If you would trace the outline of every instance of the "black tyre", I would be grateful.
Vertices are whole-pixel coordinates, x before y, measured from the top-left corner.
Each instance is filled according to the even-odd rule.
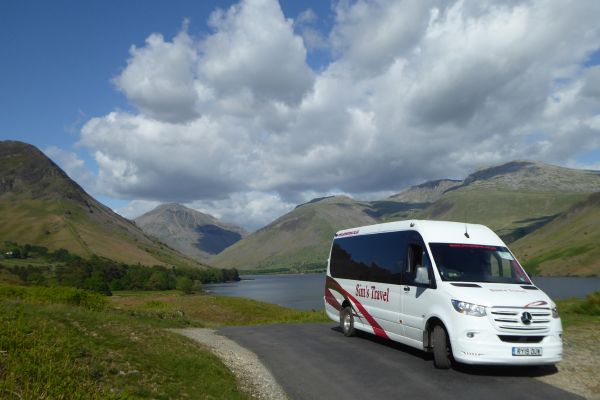
[[[354,320],[351,307],[344,307],[340,312],[340,326],[345,336],[349,337],[355,335]]]
[[[439,369],[448,369],[452,367],[451,359],[450,348],[447,334],[444,328],[440,325],[436,325],[433,330],[432,337],[433,346],[434,366]]]

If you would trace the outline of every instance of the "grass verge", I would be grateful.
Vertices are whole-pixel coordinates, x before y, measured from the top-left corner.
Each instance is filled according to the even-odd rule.
[[[189,339],[162,329],[192,326],[216,326],[288,322],[314,322],[326,320],[323,312],[303,312],[245,299],[200,295],[183,295],[178,291],[160,292],[124,292],[110,298],[84,290],[65,287],[43,287],[0,284],[0,399],[46,398],[59,399],[73,398],[114,399],[149,398],[158,399],[184,398],[195,399],[244,399],[248,396],[239,390],[234,376],[209,350],[200,347]]]
[[[244,298],[219,296],[207,294],[199,294],[182,296],[179,292],[172,291],[168,292],[147,292],[143,294],[132,292],[116,292],[110,299],[112,306],[121,311],[143,318],[151,316],[159,316],[152,323],[176,327],[189,326],[208,327],[212,328],[231,325],[252,325],[278,323],[301,323],[324,322],[329,321],[323,311],[302,311],[285,308],[280,306]]]
[[[600,330],[600,291],[597,291],[590,294],[584,299],[576,299],[574,298],[556,301],[557,307],[560,314],[563,327],[567,329],[573,326],[580,326],[589,325],[590,329]]]

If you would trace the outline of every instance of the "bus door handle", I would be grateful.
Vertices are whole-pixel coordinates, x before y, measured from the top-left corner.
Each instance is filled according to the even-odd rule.
[[[410,291],[410,287],[409,286],[405,286],[403,290],[406,292],[409,292]]]

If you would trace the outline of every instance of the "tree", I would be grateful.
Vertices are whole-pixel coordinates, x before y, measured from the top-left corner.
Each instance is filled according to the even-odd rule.
[[[181,291],[186,294],[191,294],[193,291],[193,284],[192,280],[188,277],[184,276],[181,276],[176,278],[176,289]]]
[[[150,290],[165,290],[169,288],[169,280],[166,271],[154,271],[150,276],[145,287]]]
[[[112,294],[108,285],[104,280],[103,275],[98,271],[94,271],[90,277],[85,280],[84,285],[86,289],[102,293],[106,295],[112,295]]]

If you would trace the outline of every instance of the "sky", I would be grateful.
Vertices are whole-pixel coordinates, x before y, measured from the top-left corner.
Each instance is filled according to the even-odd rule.
[[[96,198],[126,217],[133,218],[164,202],[178,202],[253,231],[312,198],[343,193],[358,199],[381,199],[414,184],[441,178],[462,178],[477,169],[514,160],[535,160],[570,167],[600,170],[600,2],[594,0],[426,1],[341,0],[141,1],[26,1],[6,0],[0,1],[0,140],[20,140],[37,146]]]

